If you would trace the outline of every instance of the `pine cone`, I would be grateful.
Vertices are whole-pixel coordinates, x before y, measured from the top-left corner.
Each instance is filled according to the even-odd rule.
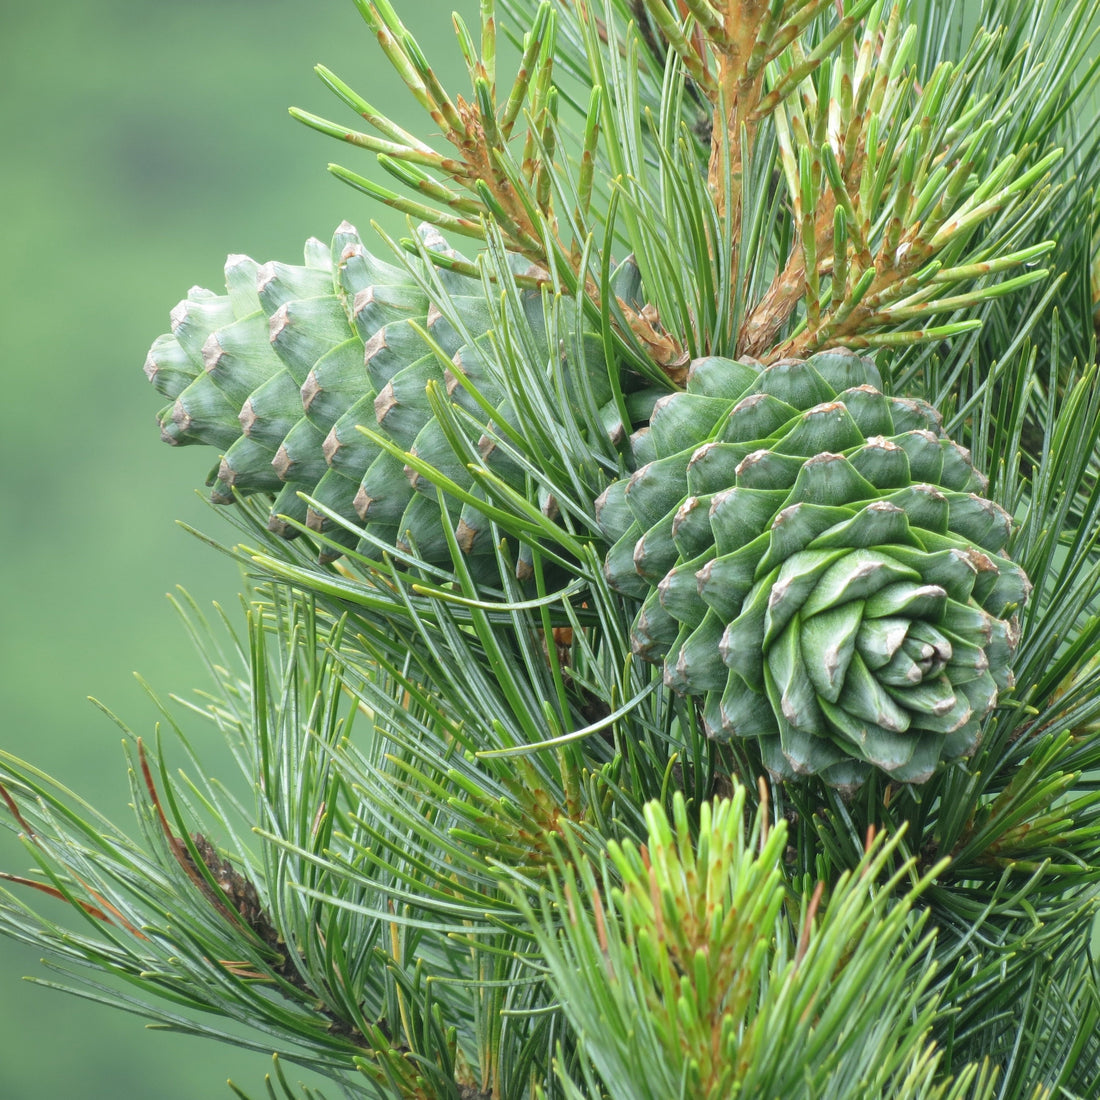
[[[172,312],[172,332],[155,340],[144,368],[157,390],[173,401],[157,415],[163,439],[172,444],[206,444],[223,453],[208,481],[215,503],[231,503],[237,494],[275,493],[269,527],[289,539],[306,527],[337,543],[322,550],[322,561],[335,559],[343,546],[377,561],[380,543],[410,550],[429,563],[451,563],[435,488],[356,429],[367,425],[469,489],[472,482],[463,457],[455,454],[430,407],[426,388],[432,381],[444,386],[452,402],[483,418],[483,410],[456,380],[461,373],[504,422],[512,417],[510,402],[483,348],[494,319],[480,281],[441,267],[430,273],[445,289],[466,331],[462,335],[430,305],[413,271],[429,276],[421,260],[411,259],[411,270],[383,262],[366,250],[354,228],[345,222],[336,230],[331,249],[315,239],[306,244],[304,266],[256,262],[242,255],[231,256],[226,265],[226,296],[196,287]],[[596,400],[609,431],[620,430],[599,336],[585,333],[583,362],[568,367],[585,375],[578,400]],[[446,502],[461,545],[473,562],[493,554],[488,525],[475,507]],[[520,297],[540,363],[563,353],[547,345],[542,292],[528,289]],[[503,479],[522,489],[523,474],[484,438],[472,440],[485,464]],[[433,229],[421,229],[426,245],[434,252],[460,259]],[[453,361],[447,369],[410,321],[418,323]],[[625,295],[637,277],[636,266],[625,264],[616,287]],[[365,538],[330,520],[325,509],[363,530]],[[516,257],[515,273],[529,265]]]
[[[776,776],[819,775],[832,786],[853,790],[876,767],[897,781],[924,783],[940,764],[974,752],[983,720],[1012,681],[1011,660],[1018,638],[1017,614],[1031,587],[1020,568],[1001,554],[1012,530],[1008,513],[980,495],[988,483],[971,465],[969,453],[946,437],[937,411],[921,401],[884,397],[874,363],[849,352],[833,351],[767,366],[708,357],[693,363],[686,390],[658,401],[650,423],[631,439],[637,472],[611,485],[598,502],[598,518],[612,545],[605,563],[611,585],[644,601],[633,625],[634,652],[646,660],[663,662],[665,682],[683,694],[703,697],[704,722],[711,737],[756,739],[765,764]]]

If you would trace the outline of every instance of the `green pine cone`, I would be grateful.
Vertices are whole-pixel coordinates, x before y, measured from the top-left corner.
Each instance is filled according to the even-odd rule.
[[[259,264],[245,256],[230,256],[225,268],[227,295],[196,288],[171,312],[172,331],[154,341],[144,368],[158,391],[172,402],[157,415],[164,441],[174,444],[205,444],[222,453],[207,482],[216,503],[231,503],[237,495],[274,494],[269,527],[290,539],[305,527],[326,537],[321,560],[334,560],[345,547],[378,561],[382,547],[395,545],[433,563],[451,563],[435,488],[357,429],[365,424],[469,489],[472,481],[464,457],[456,455],[431,411],[426,387],[433,382],[445,387],[451,401],[482,417],[484,411],[455,379],[460,371],[502,420],[509,420],[511,406],[480,345],[493,323],[480,280],[441,267],[433,271],[461,318],[468,342],[434,309],[412,271],[382,261],[367,251],[354,228],[345,222],[336,231],[331,248],[314,239],[306,244],[304,265]],[[459,542],[476,574],[479,561],[493,574],[490,528],[473,506],[446,501]],[[586,336],[584,361],[585,393],[603,404],[603,420],[613,432],[617,417],[599,336]],[[532,289],[520,293],[532,337],[542,356],[549,357],[541,293]],[[470,440],[492,472],[522,489],[522,474],[484,438]],[[420,233],[432,252],[460,259],[431,228]],[[446,368],[411,322],[416,322],[453,361]],[[625,291],[637,269],[624,264],[620,285]],[[353,532],[326,513],[336,514],[363,533]],[[516,258],[516,273],[530,265]]]
[[[1018,638],[1017,615],[1031,588],[1021,569],[1001,554],[1012,528],[1008,513],[980,495],[987,485],[964,450],[945,436],[938,412],[923,402],[884,396],[874,363],[849,352],[829,350],[805,361],[785,360],[768,366],[708,357],[693,363],[685,391],[659,400],[649,425],[631,438],[637,472],[611,485],[597,504],[600,523],[612,546],[605,563],[611,585],[644,601],[632,628],[636,654],[663,663],[666,683],[682,694],[703,696],[704,721],[711,737],[757,739],[765,765],[777,776],[818,775],[835,788],[855,789],[875,767],[897,781],[924,783],[942,763],[974,752],[983,720],[1012,680],[1011,661]]]

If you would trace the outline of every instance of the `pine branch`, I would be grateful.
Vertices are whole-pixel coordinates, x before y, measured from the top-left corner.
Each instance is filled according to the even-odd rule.
[[[655,806],[648,807],[645,846],[611,844],[595,863],[564,847],[553,883],[530,914],[556,990],[609,1097],[640,1100],[688,1092],[699,1097],[726,1097],[735,1085],[784,1096],[821,1088],[840,1096],[918,1096],[936,1080],[944,1096],[991,1096],[994,1082],[988,1067],[968,1066],[953,1082],[937,1076],[938,1055],[927,1044],[927,1032],[936,1006],[923,998],[931,974],[921,920],[909,921],[910,908],[928,880],[915,883],[894,906],[885,901],[908,877],[904,867],[867,895],[863,884],[882,878],[896,842],[872,841],[853,876],[839,878],[830,890],[799,888],[784,874],[785,825],[768,828],[765,810],[746,828],[745,789],[736,786],[732,799],[701,805],[696,829],[680,796],[674,798],[671,821]],[[568,1095],[582,1095],[574,1078]]]
[[[1,873],[0,931],[48,949],[77,990],[177,1030],[225,1038],[202,1012],[251,1024],[245,1046],[283,1051],[265,1091],[294,1097],[281,1058],[325,1072],[345,1094],[425,1100],[771,1095],[992,1097],[1097,1091],[1100,996],[1089,949],[1100,891],[1100,660],[1100,395],[1094,362],[1096,113],[1082,110],[1097,78],[1087,0],[984,5],[990,26],[964,43],[947,4],[733,0],[506,0],[504,11],[524,27],[514,83],[499,85],[496,5],[482,0],[478,29],[454,20],[471,92],[448,92],[389,0],[356,0],[368,27],[440,137],[439,148],[396,123],[325,68],[318,74],[366,130],[294,111],[308,126],[373,154],[399,191],[341,167],[332,171],[371,197],[481,245],[468,259],[431,230],[389,244],[398,262],[380,262],[346,223],[299,268],[231,259],[225,296],[192,290],[145,368],[170,405],[159,417],[166,441],[217,446],[214,500],[232,502],[241,544],[225,548],[249,573],[244,627],[215,640],[189,598],[179,601],[214,682],[208,694],[159,704],[164,736],[126,739],[138,833],[132,838],[30,766],[0,754],[0,800],[35,869]],[[199,720],[223,732],[242,775],[236,783],[205,777],[186,733]],[[83,971],[119,976],[134,993],[104,990]],[[56,921],[27,899],[62,906]]]

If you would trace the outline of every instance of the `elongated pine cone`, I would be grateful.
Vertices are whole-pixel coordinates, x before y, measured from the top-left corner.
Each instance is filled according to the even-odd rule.
[[[925,402],[884,396],[874,363],[847,351],[831,351],[762,367],[758,362],[708,358],[693,363],[685,391],[659,400],[648,426],[631,437],[636,473],[611,485],[597,503],[599,523],[612,544],[605,571],[613,587],[644,601],[632,628],[635,653],[663,665],[666,683],[684,695],[701,696],[705,727],[713,738],[754,738],[766,767],[779,777],[816,775],[837,788],[854,790],[875,767],[897,781],[924,783],[941,764],[973,753],[985,718],[1012,680],[1011,661],[1018,639],[1018,614],[1031,588],[1021,569],[1001,554],[1012,529],[1009,515],[983,496],[987,482],[972,466],[969,453],[945,436],[939,414]]]
[[[243,255],[230,256],[225,267],[226,295],[196,287],[171,313],[172,331],[156,339],[144,364],[147,377],[171,403],[157,414],[163,440],[172,444],[204,444],[222,455],[207,481],[216,503],[231,503],[237,495],[274,494],[269,527],[289,539],[305,528],[323,536],[322,560],[333,560],[346,548],[375,561],[387,545],[414,552],[425,562],[449,564],[451,557],[439,507],[446,505],[459,542],[475,572],[480,559],[493,575],[490,527],[475,505],[456,503],[358,429],[363,424],[471,491],[467,454],[456,453],[431,408],[432,384],[452,403],[483,419],[489,405],[498,424],[513,419],[511,396],[495,372],[484,341],[497,319],[480,279],[410,256],[408,268],[384,262],[366,250],[354,227],[345,222],[336,230],[331,247],[313,238],[306,244],[304,265],[260,264]],[[591,332],[568,340],[571,357],[548,345],[542,292],[519,291],[531,356],[540,366],[558,356],[564,370],[566,398],[593,404],[609,433],[622,432],[599,336]],[[515,487],[524,488],[523,472],[487,437],[474,436],[467,445],[491,471]],[[461,260],[432,228],[421,228],[425,246],[444,259]],[[629,296],[637,284],[637,268],[629,261],[617,274],[616,293]],[[424,284],[431,279],[448,297],[450,317],[430,306]],[[526,271],[528,262],[512,258],[516,274]]]

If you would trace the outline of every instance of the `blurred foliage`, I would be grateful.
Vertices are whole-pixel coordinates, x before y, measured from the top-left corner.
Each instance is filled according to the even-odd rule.
[[[397,79],[373,57],[352,0],[303,5],[286,0],[197,0],[185,5],[153,0],[60,1],[49,5],[5,5],[0,16],[0,124],[7,138],[0,187],[5,263],[0,270],[0,350],[5,392],[0,405],[0,505],[9,530],[0,550],[0,706],[3,749],[28,757],[119,817],[126,815],[126,775],[117,729],[85,700],[93,693],[141,730],[150,728],[154,713],[130,669],[163,690],[201,681],[200,664],[163,593],[177,582],[230,604],[236,600],[237,571],[162,517],[170,513],[204,530],[218,527],[209,507],[191,492],[198,470],[158,443],[152,396],[140,372],[146,349],[192,281],[217,285],[226,252],[243,251],[264,258],[295,256],[305,236],[327,237],[344,216],[361,224],[380,214],[325,173],[326,143],[290,120],[286,107],[328,103],[311,67],[320,60],[354,77],[384,103]],[[6,1100],[131,1096],[183,1100],[222,1092],[226,1076],[255,1080],[269,1063],[239,1052],[177,1037],[149,1038],[135,1019],[18,984],[21,975],[44,972],[34,954],[6,941],[0,950],[0,1091]],[[432,0],[404,0],[402,11],[411,19],[438,8]],[[206,762],[216,769],[220,744],[200,730]],[[447,20],[430,19],[429,34],[449,43]],[[0,862],[14,851],[6,834],[0,844]],[[66,1037],[64,1057],[57,1056],[56,1036]]]

